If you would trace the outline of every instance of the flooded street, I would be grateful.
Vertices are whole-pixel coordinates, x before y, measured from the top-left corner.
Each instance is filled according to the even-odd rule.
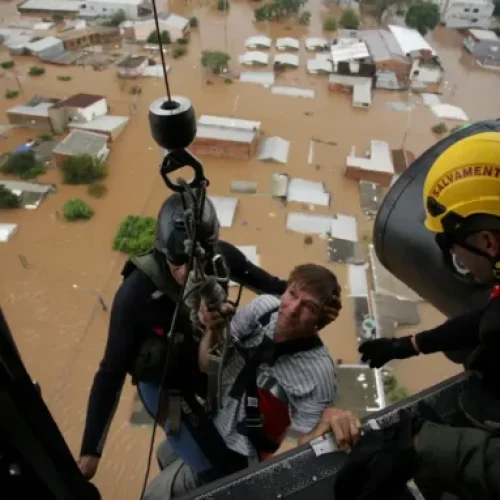
[[[148,105],[166,92],[161,78],[142,78],[123,87],[113,66],[99,73],[88,68],[45,65],[46,74],[35,78],[25,74],[36,59],[16,56],[16,69],[23,93],[15,100],[0,99],[0,124],[7,124],[6,108],[23,103],[34,95],[62,98],[81,91],[106,96],[113,115],[130,115],[130,124],[112,145],[108,165],[107,195],[99,200],[88,196],[86,186],[62,186],[60,173],[54,167],[38,180],[57,184],[57,192],[45,199],[37,210],[2,210],[0,222],[20,224],[18,232],[8,243],[0,243],[0,301],[31,377],[39,382],[46,402],[75,455],[79,453],[88,395],[106,340],[109,313],[102,310],[95,292],[102,293],[109,305],[120,282],[125,256],[112,250],[112,243],[119,224],[127,215],[155,215],[168,192],[159,175],[160,150],[151,138],[148,120]],[[279,172],[323,183],[332,196],[331,208],[315,207],[315,213],[341,213],[357,217],[359,239],[371,233],[372,222],[361,212],[358,183],[344,179],[345,159],[354,144],[358,152],[364,151],[372,139],[387,141],[392,149],[400,149],[408,122],[407,112],[392,111],[387,103],[407,100],[407,93],[375,90],[371,109],[353,109],[350,94],[329,93],[326,76],[308,75],[305,69],[306,51],[301,43],[299,68],[277,75],[277,84],[315,89],[314,100],[273,94],[260,85],[211,78],[213,85],[204,85],[199,51],[207,49],[224,50],[231,54],[230,71],[234,76],[245,69],[238,64],[238,55],[244,53],[244,39],[260,32],[274,39],[280,36],[321,36],[321,20],[326,10],[318,0],[308,2],[312,17],[310,27],[298,27],[294,22],[253,25],[252,8],[259,3],[233,0],[227,18],[208,2],[169,2],[173,13],[200,18],[200,27],[192,33],[187,55],[175,60],[168,56],[172,93],[190,98],[198,116],[209,114],[261,121],[264,136],[279,136],[291,142],[288,165],[201,157],[210,183],[210,195],[230,196],[230,182],[236,179],[258,183],[258,195],[240,195],[233,227],[222,229],[222,237],[237,245],[257,245],[261,267],[284,278],[293,266],[306,262],[326,263],[327,255],[324,240],[314,236],[312,245],[305,245],[303,235],[284,230],[287,212],[304,210],[301,204],[291,202],[287,207],[269,196],[271,173]],[[95,482],[106,500],[138,498],[145,470],[150,428],[129,425],[134,405],[134,388],[127,382],[110,433]],[[461,34],[440,27],[427,38],[443,61],[447,83],[441,101],[462,107],[472,121],[500,116],[500,72],[482,71],[461,48]],[[352,300],[348,297],[346,265],[335,264],[331,267],[345,286],[343,310],[338,320],[324,331],[323,337],[335,359],[341,358],[344,363],[358,363]],[[456,373],[459,369],[439,354],[401,362],[396,368],[399,381],[413,393]],[[417,104],[411,115],[411,127],[405,144],[417,156],[437,140],[430,128],[439,121],[417,96],[412,98]],[[75,197],[87,200],[96,213],[91,221],[67,224],[58,216],[65,201]],[[0,142],[0,153],[6,153],[38,134],[25,130],[10,130]],[[398,330],[401,335],[429,328],[444,318],[425,303],[420,308],[422,323],[413,329]],[[0,95],[17,86],[10,71],[1,70]],[[309,143],[313,137],[336,144],[315,143],[313,164],[308,163]],[[11,16],[13,3],[1,3],[0,16]],[[130,88],[138,83],[142,89],[140,96],[130,95]],[[0,61],[11,59],[4,46],[0,46]],[[71,74],[71,82],[58,81],[57,76]],[[22,267],[20,255],[26,258],[28,267]],[[251,294],[245,293],[244,301],[251,299]]]

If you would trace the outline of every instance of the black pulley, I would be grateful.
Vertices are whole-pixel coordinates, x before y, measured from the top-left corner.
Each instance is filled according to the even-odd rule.
[[[155,141],[160,147],[170,151],[178,149],[183,149],[189,146],[196,136],[196,119],[195,112],[190,100],[181,96],[172,96],[171,101],[166,97],[159,98],[152,103],[149,110],[149,118],[151,133]]]

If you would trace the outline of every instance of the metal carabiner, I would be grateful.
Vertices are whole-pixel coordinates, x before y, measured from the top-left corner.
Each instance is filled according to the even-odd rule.
[[[192,168],[194,172],[194,177],[187,183],[190,188],[198,188],[207,187],[209,183],[204,174],[203,166],[191,153],[184,149],[175,149],[167,153],[163,160],[160,168],[160,172],[163,179],[168,188],[175,192],[184,192],[184,187],[178,183],[173,181],[169,178],[169,174],[187,166]]]

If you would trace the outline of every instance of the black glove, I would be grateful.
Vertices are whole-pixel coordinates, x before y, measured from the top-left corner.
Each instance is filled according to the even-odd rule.
[[[414,349],[410,336],[399,338],[383,338],[365,341],[364,343],[359,346],[358,350],[362,355],[362,362],[369,364],[370,368],[380,368],[392,359],[405,359],[416,355],[419,353]]]
[[[417,456],[413,442],[413,437],[415,433],[415,420],[406,413],[401,411],[400,421],[390,427],[375,431],[370,431],[362,436],[348,457],[347,461],[337,475],[334,486],[334,498],[341,500],[395,500],[401,498],[408,480],[412,478],[417,465]]]

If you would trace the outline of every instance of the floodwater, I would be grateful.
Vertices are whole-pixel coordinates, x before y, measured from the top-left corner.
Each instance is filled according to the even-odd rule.
[[[85,187],[60,185],[60,173],[52,169],[40,180],[58,184],[58,192],[45,200],[37,210],[2,211],[1,222],[18,222],[19,230],[9,243],[0,244],[0,301],[32,378],[40,382],[46,402],[75,455],[79,452],[88,393],[105,344],[109,315],[101,309],[95,293],[99,290],[110,304],[120,281],[120,272],[126,257],[111,250],[112,242],[120,221],[129,214],[155,215],[168,192],[158,174],[160,153],[149,132],[148,108],[151,101],[166,94],[162,79],[150,78],[121,85],[113,68],[100,72],[85,68],[46,66],[46,74],[35,79],[26,75],[26,70],[34,61],[29,58],[14,58],[25,99],[37,94],[62,98],[78,91],[106,95],[113,114],[129,114],[136,109],[126,130],[113,145],[109,159],[108,194],[99,201],[88,197]],[[307,29],[291,23],[254,25],[251,10],[257,3],[233,0],[227,18],[210,4],[171,2],[172,11],[185,15],[197,15],[201,27],[194,31],[187,56],[177,60],[169,59],[171,92],[189,97],[198,114],[213,114],[261,121],[265,136],[280,136],[292,142],[288,166],[259,163],[203,158],[212,195],[229,195],[231,180],[257,181],[260,195],[241,195],[233,227],[222,231],[222,237],[238,245],[257,245],[262,267],[284,278],[294,265],[308,261],[326,263],[325,241],[315,237],[312,245],[306,245],[301,235],[285,231],[285,216],[289,210],[305,210],[298,204],[282,205],[268,196],[271,173],[285,171],[291,175],[324,182],[333,197],[332,212],[357,216],[360,237],[370,233],[372,223],[361,213],[357,183],[343,179],[344,159],[354,144],[361,155],[371,139],[387,140],[393,149],[400,147],[408,121],[412,124],[405,146],[418,155],[436,140],[429,128],[438,121],[426,107],[418,103],[409,120],[407,113],[390,111],[387,102],[407,99],[405,94],[377,91],[370,110],[352,109],[350,95],[328,93],[326,77],[306,75],[304,49],[300,51],[301,68],[283,73],[276,82],[316,89],[316,99],[303,99],[271,94],[268,89],[253,84],[227,83],[212,77],[212,85],[205,85],[199,61],[200,49],[227,50],[231,55],[231,74],[244,70],[236,63],[246,37],[261,32],[273,36],[320,36],[321,18],[326,11],[318,1],[311,3],[312,23]],[[137,499],[145,470],[150,428],[132,427],[128,422],[134,405],[134,389],[126,383],[96,480],[104,499]],[[461,50],[460,34],[440,28],[429,39],[442,58],[447,72],[443,101],[461,106],[473,120],[500,116],[500,74],[479,70]],[[348,363],[357,363],[352,304],[348,296],[346,267],[336,264],[331,267],[346,286],[342,313],[336,323],[326,329],[323,336],[334,357]],[[400,362],[396,369],[401,383],[414,393],[458,371],[441,354]],[[65,224],[58,215],[65,200],[74,197],[86,199],[96,211],[93,220],[83,223]],[[0,153],[7,152],[36,134],[28,131],[12,130],[0,142]],[[431,327],[444,319],[426,303],[421,306],[422,323],[414,331]],[[0,74],[0,95],[17,86],[10,72]],[[315,144],[313,166],[307,163],[309,142],[313,136],[337,145]],[[2,117],[6,108],[23,102],[23,95],[12,101],[0,100]],[[12,14],[12,4],[1,3],[0,17]],[[143,94],[132,97],[128,89],[139,82]],[[72,82],[59,82],[56,76],[70,74]],[[0,61],[8,58],[4,48],[0,48]],[[23,268],[19,256],[25,256],[29,267]],[[316,207],[315,213],[327,213],[327,209]]]

